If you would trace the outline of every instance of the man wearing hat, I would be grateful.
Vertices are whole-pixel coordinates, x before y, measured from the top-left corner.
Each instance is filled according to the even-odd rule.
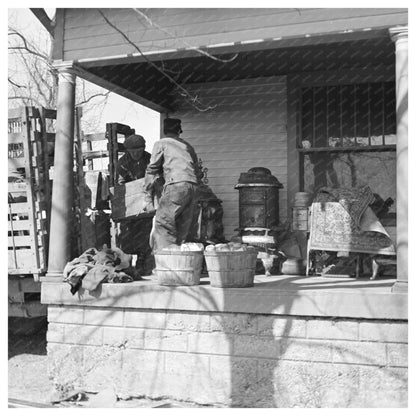
[[[145,177],[145,187],[148,192],[154,193],[158,178],[163,177],[164,181],[163,191],[159,201],[159,206],[155,215],[151,241],[150,243],[154,252],[172,244],[180,244],[185,241],[192,241],[195,236],[192,234],[196,231],[197,209],[197,189],[202,177],[196,153],[192,146],[180,137],[181,131],[181,120],[167,117],[164,121],[164,137],[155,143]]]
[[[149,239],[152,226],[152,218],[137,218],[135,219],[124,220],[120,222],[120,244],[121,248],[125,253],[137,255],[136,268],[141,275],[150,275],[154,265],[154,261],[149,243]],[[119,160],[116,168],[117,182],[121,184],[143,178],[150,160],[150,153],[145,151],[145,139],[139,135],[131,135],[124,140],[125,153]]]
[[[126,152],[119,160],[116,168],[117,176],[117,182],[121,184],[145,177],[145,172],[150,159],[150,153],[145,151],[145,139],[140,135],[131,135],[125,139],[124,145]]]

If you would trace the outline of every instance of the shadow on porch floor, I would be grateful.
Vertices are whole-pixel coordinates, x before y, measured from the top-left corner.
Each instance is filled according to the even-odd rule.
[[[263,275],[255,275],[255,287],[275,289],[289,291],[308,291],[313,290],[338,291],[344,291],[349,289],[361,292],[375,292],[390,293],[392,287],[396,280],[392,277],[380,278],[376,280],[370,280],[369,277],[355,278],[313,276],[313,277],[286,275],[273,276],[267,277]]]

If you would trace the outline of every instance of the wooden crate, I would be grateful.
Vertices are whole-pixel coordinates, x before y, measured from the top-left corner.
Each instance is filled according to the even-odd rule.
[[[9,172],[18,168],[24,168],[24,177],[18,180],[9,177],[8,191],[8,275],[33,274],[36,281],[47,269],[47,252],[51,188],[49,180],[50,157],[50,151],[53,147],[54,134],[47,131],[46,125],[47,118],[51,123],[56,117],[56,111],[44,109],[40,110],[33,107],[24,107],[9,111],[8,128],[8,160]]]
[[[112,220],[117,221],[133,218],[139,216],[141,217],[154,215],[155,210],[149,195],[144,192],[144,178],[143,178],[120,185],[115,185],[114,187],[110,187],[110,192],[112,215]]]
[[[45,258],[44,254],[46,233],[44,233],[42,224],[45,220],[36,215],[29,197],[30,191],[27,183],[9,183],[8,189],[9,193],[8,212],[8,270],[9,274],[29,274],[38,275],[46,270]]]

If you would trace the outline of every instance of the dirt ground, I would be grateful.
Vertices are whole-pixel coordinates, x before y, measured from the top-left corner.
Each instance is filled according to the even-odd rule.
[[[22,399],[39,403],[47,403],[51,395],[53,386],[47,376],[46,334],[47,323],[45,318],[9,318],[8,357],[8,394],[10,399]]]
[[[118,407],[127,408],[182,407],[200,407],[189,403],[178,402],[171,400],[155,400],[144,398],[132,398],[128,400],[120,400],[109,392],[104,392],[97,394],[80,394],[69,400],[54,404],[50,403],[54,392],[53,386],[47,375],[47,362],[46,337],[47,323],[46,318],[9,318],[8,349],[8,387],[9,407],[15,407],[10,404],[13,400],[21,400],[41,404],[45,404],[51,407],[68,407],[75,408],[96,407],[101,408]]]

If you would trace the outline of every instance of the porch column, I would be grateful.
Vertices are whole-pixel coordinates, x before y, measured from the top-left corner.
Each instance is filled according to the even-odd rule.
[[[396,201],[397,209],[397,280],[392,289],[393,292],[408,292],[408,26],[396,27],[389,30],[391,38],[395,42],[396,56],[396,107],[397,137],[396,154],[397,162],[396,171],[397,197]]]
[[[54,279],[62,279],[62,272],[66,263],[70,260],[71,252],[72,213],[73,199],[73,153],[74,131],[75,87],[76,77],[74,72],[69,67],[59,68],[59,77],[57,111],[55,144],[54,163],[51,215],[49,248],[47,280]]]

